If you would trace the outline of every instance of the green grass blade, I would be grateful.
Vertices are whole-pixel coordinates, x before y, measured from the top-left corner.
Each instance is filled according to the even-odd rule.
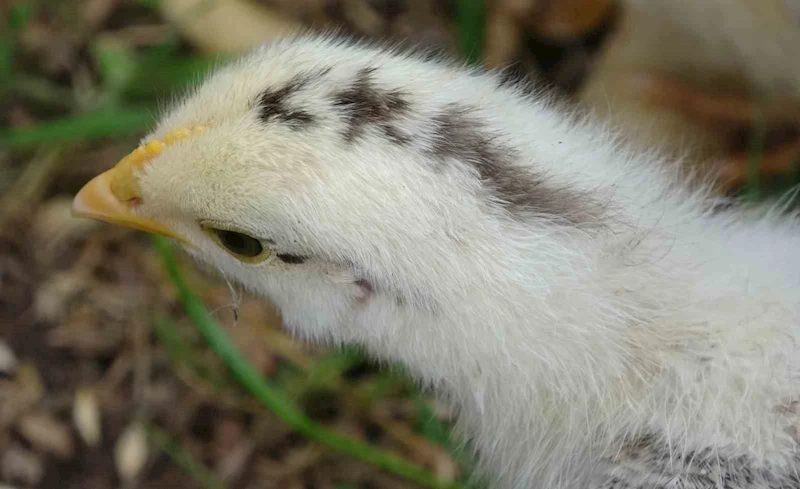
[[[203,57],[199,56],[189,57],[161,56],[161,53],[154,52],[140,60],[136,70],[131,76],[121,93],[129,100],[146,100],[154,98],[167,98],[186,91],[195,86],[216,68],[223,64],[231,58],[225,56],[211,57]]]
[[[152,441],[178,465],[182,468],[204,489],[226,489],[224,484],[207,468],[194,458],[177,443],[170,438],[166,433],[151,425],[145,425],[145,429],[150,440]]]
[[[175,367],[184,366],[190,370],[195,376],[207,383],[217,392],[225,392],[229,386],[229,381],[222,376],[216,373],[197,356],[195,351],[186,343],[178,332],[176,324],[170,319],[166,317],[159,317],[154,324],[154,331],[159,341],[166,351]]]
[[[753,119],[753,130],[748,151],[748,177],[745,189],[745,196],[748,200],[757,201],[762,198],[762,192],[760,178],[760,167],[765,149],[767,126],[767,122],[764,115],[761,110],[757,109]]]
[[[470,64],[479,64],[482,58],[482,50],[484,42],[484,34],[486,21],[485,8],[486,10],[485,0],[458,0],[457,5],[457,17],[456,21],[458,28],[459,44],[462,53]]]
[[[430,440],[449,449],[452,448],[451,438],[449,432],[436,416],[430,404],[421,399],[417,400],[418,420],[419,418],[418,431]]]
[[[109,111],[102,111],[81,115],[52,120],[35,125],[6,129],[0,132],[0,147],[12,147],[77,140],[89,140],[117,136],[135,134],[143,131],[154,123],[155,117],[155,111],[148,108],[132,108]]]

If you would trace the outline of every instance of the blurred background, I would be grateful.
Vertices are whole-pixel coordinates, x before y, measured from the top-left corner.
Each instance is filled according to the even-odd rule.
[[[717,193],[749,199],[777,199],[800,180],[800,0],[19,0],[0,3],[0,488],[362,489],[480,487],[481,481],[470,479],[472,460],[452,430],[449,413],[414,386],[398,367],[376,365],[356,350],[332,350],[295,343],[280,330],[280,317],[268,303],[238,294],[178,256],[185,279],[250,364],[283,411],[244,388],[183,310],[174,276],[170,278],[149,237],[136,232],[70,217],[71,196],[90,178],[113,165],[136,146],[162,107],[197,82],[206,71],[264,40],[305,29],[338,30],[351,35],[431,47],[544,88],[577,109],[605,119],[636,145],[668,152],[682,169],[714,179]],[[353,453],[308,439],[326,437],[329,429],[365,443]]]

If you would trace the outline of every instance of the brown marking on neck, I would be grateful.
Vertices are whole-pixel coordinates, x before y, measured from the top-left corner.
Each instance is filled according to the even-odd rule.
[[[515,160],[519,158],[519,151],[507,144],[502,143],[473,115],[468,107],[453,104],[444,108],[434,119],[434,141],[428,152],[441,163],[456,161],[473,168],[490,195],[491,199],[512,215],[522,217],[529,215],[545,216],[576,225],[596,224],[602,222],[603,207],[588,193],[572,188],[554,185],[544,174],[519,165]]]

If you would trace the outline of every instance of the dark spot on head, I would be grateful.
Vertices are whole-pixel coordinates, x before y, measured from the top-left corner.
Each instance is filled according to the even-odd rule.
[[[377,125],[386,127],[388,122],[405,113],[409,109],[409,104],[401,90],[385,90],[378,87],[374,84],[373,75],[376,68],[365,68],[360,70],[356,78],[350,86],[334,94],[333,106],[343,108],[343,116],[346,126],[344,137],[347,142],[351,143],[361,136],[367,127]]]
[[[601,219],[602,206],[597,204],[587,193],[566,187],[553,185],[544,175],[518,163],[519,153],[515,148],[498,140],[497,136],[487,130],[466,106],[450,105],[434,118],[433,144],[428,151],[442,164],[455,161],[473,168],[493,201],[514,216],[538,215],[546,216],[576,225],[598,223]]]
[[[285,253],[275,255],[282,261],[286,263],[293,264],[301,264],[307,261],[308,257],[296,255]]]
[[[292,107],[289,99],[314,80],[323,76],[329,72],[330,67],[314,74],[305,74],[294,76],[284,87],[266,89],[259,95],[258,102],[259,118],[264,124],[274,121],[285,123],[294,128],[304,128],[316,122],[314,116],[308,111]]]
[[[294,127],[300,127],[310,124],[313,120],[313,116],[305,111],[289,108],[287,99],[301,87],[305,82],[300,79],[294,79],[285,86],[278,89],[269,89],[262,92],[259,98],[259,119],[264,123],[268,123],[273,120],[288,123]]]

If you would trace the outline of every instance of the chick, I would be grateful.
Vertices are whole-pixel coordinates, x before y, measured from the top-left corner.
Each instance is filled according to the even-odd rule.
[[[461,427],[477,449],[485,469],[502,488],[799,488],[800,396],[800,231],[796,220],[770,209],[745,211],[711,200],[707,185],[682,181],[676,168],[654,153],[635,153],[605,127],[555,104],[547,95],[504,83],[498,76],[440,59],[320,35],[272,42],[219,71],[168,112],[130,156],[86,185],[74,199],[74,214],[168,235],[182,243],[187,252],[277,305],[288,328],[300,337],[319,342],[362,345],[377,358],[402,364],[458,411]]]

